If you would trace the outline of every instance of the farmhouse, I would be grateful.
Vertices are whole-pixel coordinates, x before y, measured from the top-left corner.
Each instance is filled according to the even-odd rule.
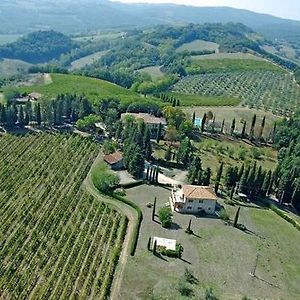
[[[28,95],[28,100],[31,101],[35,101],[39,100],[42,96],[42,94],[34,92],[33,92],[29,94]]]
[[[116,170],[120,170],[124,168],[123,160],[123,156],[121,152],[117,151],[111,154],[107,155],[104,156],[104,161],[108,164],[109,164],[112,169],[118,171]]]
[[[164,131],[167,124],[166,119],[161,117],[157,117],[153,115],[146,113],[124,113],[121,115],[121,119],[124,120],[127,116],[131,116],[135,118],[136,119],[142,119],[146,125],[150,132],[151,136],[152,137],[156,137],[157,131],[161,123],[162,129],[162,136],[164,133]]]
[[[172,189],[171,194],[170,200],[173,210],[182,213],[188,213],[197,214],[203,212],[210,214],[214,214],[218,197],[210,186],[201,186],[185,185],[180,188],[176,189]]]

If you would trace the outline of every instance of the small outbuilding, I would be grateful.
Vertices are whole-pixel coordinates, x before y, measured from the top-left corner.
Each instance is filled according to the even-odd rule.
[[[123,158],[123,154],[121,152],[117,151],[111,154],[107,155],[104,156],[104,160],[112,169],[116,171],[121,170],[124,168]]]
[[[153,247],[156,240],[157,247],[158,246],[163,247],[167,249],[167,250],[171,250],[175,251],[176,249],[176,240],[172,239],[163,238],[154,236],[153,241],[153,245],[152,245]]]

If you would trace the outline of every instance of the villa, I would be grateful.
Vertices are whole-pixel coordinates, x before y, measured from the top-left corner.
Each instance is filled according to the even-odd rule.
[[[182,187],[176,189],[172,189],[170,198],[170,202],[173,210],[180,213],[187,213],[196,214],[204,212],[207,214],[214,214],[215,212],[218,197],[217,196],[212,187],[208,186],[183,185]]]

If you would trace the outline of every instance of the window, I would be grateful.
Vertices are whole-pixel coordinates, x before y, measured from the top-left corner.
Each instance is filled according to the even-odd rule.
[[[210,208],[209,206],[208,210],[212,209]]]
[[[192,209],[192,207],[190,206],[188,206],[187,209]]]
[[[203,200],[199,200],[199,203],[203,203]]]
[[[188,200],[189,203],[192,203],[194,201],[192,200]]]

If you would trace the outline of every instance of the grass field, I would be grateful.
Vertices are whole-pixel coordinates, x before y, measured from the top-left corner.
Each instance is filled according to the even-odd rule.
[[[183,79],[174,85],[172,91],[176,93],[190,94],[195,95],[212,96],[235,97],[241,99],[242,103],[252,107],[268,109],[277,114],[295,111],[299,107],[300,99],[300,87],[296,83],[292,75],[287,73],[274,72],[268,71],[246,71],[242,72],[222,72],[198,75],[188,76]]]
[[[152,66],[150,67],[146,67],[138,70],[138,72],[143,73],[149,74],[153,80],[155,80],[163,77],[164,75],[165,74],[161,71],[159,66]]]
[[[198,107],[182,108],[185,112],[191,115],[195,112],[196,116],[202,118],[204,114],[210,111],[215,115],[217,122],[222,123],[223,119],[225,119],[225,130],[227,133],[230,132],[230,129],[233,118],[237,119],[236,120],[236,131],[241,132],[243,125],[240,120],[244,120],[248,123],[247,130],[248,132],[250,126],[253,115],[256,114],[257,116],[257,123],[256,134],[258,133],[259,127],[264,116],[266,116],[266,122],[264,131],[263,136],[267,138],[273,130],[274,122],[281,119],[281,118],[267,111],[255,109],[251,109],[246,107],[239,106],[237,107]]]
[[[176,49],[176,52],[189,51],[189,52],[194,51],[204,51],[206,50],[211,51],[215,51],[217,54],[219,51],[219,45],[216,43],[206,41],[202,40],[195,40],[195,41],[188,43],[183,44],[183,45]]]
[[[19,37],[20,39],[21,35],[13,34],[0,34],[0,45],[4,45],[5,44],[15,42]]]
[[[16,90],[23,92],[39,92],[47,99],[55,98],[58,94],[67,93],[85,94],[93,103],[97,104],[101,99],[110,97],[119,99],[124,102],[140,101],[142,98],[140,95],[136,93],[109,82],[97,79],[82,76],[59,74],[51,74],[52,83],[45,85],[39,85],[27,87],[21,87]]]
[[[0,60],[0,77],[9,77],[15,75],[27,73],[29,68],[32,65],[30,64],[20,60],[6,59],[2,59],[4,60]]]
[[[221,299],[240,300],[243,296],[247,296],[251,299],[298,299],[300,291],[299,283],[300,277],[299,255],[300,236],[298,231],[291,225],[271,211],[256,206],[252,207],[242,207],[239,222],[245,224],[250,231],[245,233],[230,226],[225,226],[222,220],[210,218],[202,218],[174,213],[172,227],[168,230],[162,228],[158,221],[152,223],[151,218],[152,209],[146,207],[147,203],[153,202],[155,195],[157,199],[157,210],[168,202],[169,190],[167,189],[149,186],[140,186],[127,191],[127,197],[141,206],[144,215],[136,256],[129,259],[125,271],[125,275],[122,286],[122,299],[187,299],[188,297],[182,297],[177,289],[178,283],[182,280],[185,268],[190,269],[198,280],[197,284],[188,284],[195,295],[190,299],[204,299],[204,289],[211,287],[216,295]],[[147,243],[149,236],[157,236],[175,239],[183,245],[184,249],[182,260],[167,257],[162,259],[147,251]],[[257,253],[260,253],[256,272],[257,278],[252,278],[248,275],[254,264]],[[220,201],[225,207],[233,220],[237,207],[229,206]],[[196,235],[188,235],[184,232],[191,217],[192,221],[192,229]]]
[[[4,299],[67,299],[78,297],[82,299],[93,298],[105,299],[109,293],[118,255],[124,236],[124,229],[127,223],[125,217],[110,207],[95,199],[81,188],[82,184],[99,150],[99,146],[89,140],[83,139],[77,136],[41,134],[39,135],[17,136],[5,135],[0,137],[1,146],[0,153],[0,241],[1,245],[0,254],[1,275],[0,284],[0,297]]]
[[[101,51],[94,53],[90,55],[86,56],[72,62],[70,68],[68,69],[72,71],[75,70],[80,69],[84,67],[93,63],[101,58],[107,51]]]
[[[235,53],[220,53],[210,54],[206,55],[192,56],[193,59],[200,60],[220,60],[224,59],[243,60],[255,60],[264,61],[264,59],[258,56],[248,53],[237,52]]]
[[[172,96],[176,97],[175,98],[180,100],[180,105],[183,106],[236,106],[240,103],[240,99],[234,97],[218,96],[211,96],[195,95],[197,94],[192,95],[180,93],[170,92],[171,93],[167,93],[167,95]]]
[[[217,72],[229,72],[240,71],[238,72],[245,71],[269,71],[283,73],[283,69],[278,66],[271,63],[265,60],[253,59],[248,59],[218,58],[212,59],[192,59],[192,67],[198,67],[205,72],[210,72],[208,73]]]

